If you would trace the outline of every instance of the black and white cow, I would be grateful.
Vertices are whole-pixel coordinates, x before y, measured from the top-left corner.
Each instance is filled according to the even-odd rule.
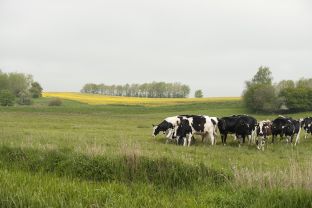
[[[308,117],[303,119],[302,126],[305,131],[305,139],[307,138],[308,134],[312,134],[312,117]]]
[[[282,116],[279,116],[279,117],[272,121],[272,143],[274,143],[274,138],[278,136],[276,135],[280,135],[281,139],[285,136],[286,136],[286,141],[287,143],[290,142],[292,143],[294,137],[296,134],[296,139],[295,144],[297,144],[299,142],[301,126],[300,121],[290,118]]]
[[[164,134],[166,134],[167,141],[165,142],[167,143],[170,141],[177,141],[175,135],[174,135],[176,127],[180,124],[182,119],[191,118],[197,116],[195,115],[180,115],[176,116],[168,117],[167,118],[163,120],[160,124],[156,125],[153,125],[153,129],[152,136],[155,137],[161,132]]]
[[[240,143],[246,142],[245,141],[245,137],[248,136],[250,142],[251,142],[254,136],[255,130],[255,128],[257,124],[257,120],[254,118],[250,116],[246,115],[235,115],[227,117],[222,117],[222,118],[218,120],[218,127],[221,135],[221,139],[223,144],[226,145],[226,141],[228,133],[229,134],[234,134],[237,136],[236,137],[240,138]]]
[[[191,117],[185,117],[181,119],[181,123],[176,127],[175,134],[177,141],[182,140],[183,140],[183,145],[186,146],[186,145],[190,146],[191,144],[192,138],[194,134],[203,136],[203,140],[208,137],[210,137],[211,143],[213,146],[215,143],[215,135],[214,137],[215,131],[215,126],[212,119],[210,117],[206,116],[193,116]]]
[[[272,122],[270,120],[266,120],[264,121],[260,121],[257,125],[256,130],[257,134],[256,145],[257,143],[257,147],[260,151],[260,149],[264,150],[264,146],[266,141],[268,137],[268,136],[272,135]]]
[[[172,116],[174,117],[169,117],[163,120],[160,124],[156,125],[153,125],[153,129],[152,136],[155,137],[161,132],[165,134],[166,134],[167,142],[170,140],[174,139],[173,138],[174,131],[177,125],[178,126],[180,124],[180,120],[179,116]]]

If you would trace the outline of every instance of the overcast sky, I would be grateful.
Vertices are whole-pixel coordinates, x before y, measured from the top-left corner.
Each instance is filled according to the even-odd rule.
[[[32,74],[35,80],[39,81],[46,91],[79,91],[86,82],[113,84],[138,83],[155,81],[180,82],[190,85],[192,90],[203,89],[205,96],[240,96],[244,86],[244,81],[251,79],[261,65],[270,67],[276,82],[282,79],[298,79],[302,77],[312,77],[312,0],[306,0],[142,0],[4,0],[0,0],[0,68],[6,72],[22,72]]]

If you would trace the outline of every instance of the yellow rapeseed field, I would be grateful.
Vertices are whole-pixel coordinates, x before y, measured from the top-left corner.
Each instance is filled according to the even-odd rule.
[[[233,101],[237,101],[241,99],[240,97],[223,97],[201,98],[144,98],[130,97],[112,96],[108,96],[92,94],[88,94],[68,92],[44,92],[42,97],[55,97],[68,100],[72,100],[93,105],[105,105],[109,104],[130,105],[158,106],[173,105],[182,104],[195,103],[212,102]]]

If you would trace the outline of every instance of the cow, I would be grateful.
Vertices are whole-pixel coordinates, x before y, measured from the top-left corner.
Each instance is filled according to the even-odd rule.
[[[178,140],[176,141],[183,140],[183,146],[190,146],[191,144],[192,138],[194,134],[202,136],[203,140],[209,136],[211,141],[211,145],[215,145],[215,135],[214,137],[215,131],[215,126],[212,121],[210,117],[206,116],[194,116],[190,117],[186,117],[182,118],[180,124],[176,127],[175,132],[175,136]]]
[[[194,115],[179,115],[177,116],[167,117],[167,118],[163,120],[160,124],[156,125],[153,125],[153,129],[152,136],[155,137],[161,132],[163,132],[163,134],[166,134],[166,139],[167,137],[166,143],[168,143],[170,141],[175,141],[176,138],[174,135],[175,131],[175,129],[180,123],[182,119],[190,118],[196,116]],[[177,144],[178,142],[178,140],[176,140]]]
[[[261,121],[258,123],[256,128],[257,138],[256,144],[258,149],[260,150],[260,149],[264,150],[264,146],[266,141],[268,137],[268,136],[272,135],[272,122],[269,120],[264,120],[266,121]]]
[[[305,140],[308,136],[308,134],[312,134],[312,117],[306,117],[308,118],[304,118],[302,124],[302,126],[305,131]]]
[[[246,121],[242,119],[238,119],[238,121],[235,126],[235,135],[238,140],[239,138],[239,146],[240,146],[245,142],[245,138],[250,135],[252,135],[252,131],[249,127],[248,121],[247,123]]]
[[[153,129],[152,136],[155,137],[161,132],[162,132],[167,135],[166,136],[167,140],[166,143],[171,140],[173,139],[173,135],[175,127],[180,124],[180,120],[179,116],[174,116],[172,117],[168,117],[161,122],[161,123],[157,125],[153,125]]]
[[[296,135],[295,145],[299,142],[301,126],[301,121],[299,120],[295,120],[290,117],[279,116],[279,117],[272,121],[272,143],[274,143],[274,138],[278,136],[276,135],[280,135],[281,139],[285,136],[286,136],[286,141],[288,144],[288,142],[292,143],[293,141],[294,136]]]
[[[245,142],[245,137],[248,136],[250,142],[252,141],[257,123],[256,119],[250,116],[246,115],[233,115],[228,117],[223,117],[218,120],[218,128],[221,135],[221,138],[223,145],[226,145],[226,141],[228,133],[229,134],[235,134],[235,136],[240,138],[242,141],[239,142]]]

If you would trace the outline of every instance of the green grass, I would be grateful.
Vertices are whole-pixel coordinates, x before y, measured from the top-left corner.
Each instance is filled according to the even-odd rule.
[[[198,140],[196,144],[188,148],[165,143],[165,138],[161,135],[153,140],[151,136],[151,126],[168,116],[180,114],[204,114],[218,117],[234,114],[242,114],[247,112],[239,101],[188,104],[173,106],[150,107],[114,105],[92,106],[71,101],[64,101],[61,107],[48,107],[49,98],[42,98],[35,101],[33,106],[0,107],[0,207],[178,207],[312,207],[312,138],[302,139],[300,144],[296,146],[286,144],[282,141],[274,145],[268,144],[265,151],[257,151],[254,145],[245,145],[240,148],[230,137],[228,146],[220,146],[220,137],[216,146],[212,147],[208,144],[203,144]],[[256,119],[272,119],[278,115],[255,114]],[[289,115],[295,118],[311,115],[311,112]]]

